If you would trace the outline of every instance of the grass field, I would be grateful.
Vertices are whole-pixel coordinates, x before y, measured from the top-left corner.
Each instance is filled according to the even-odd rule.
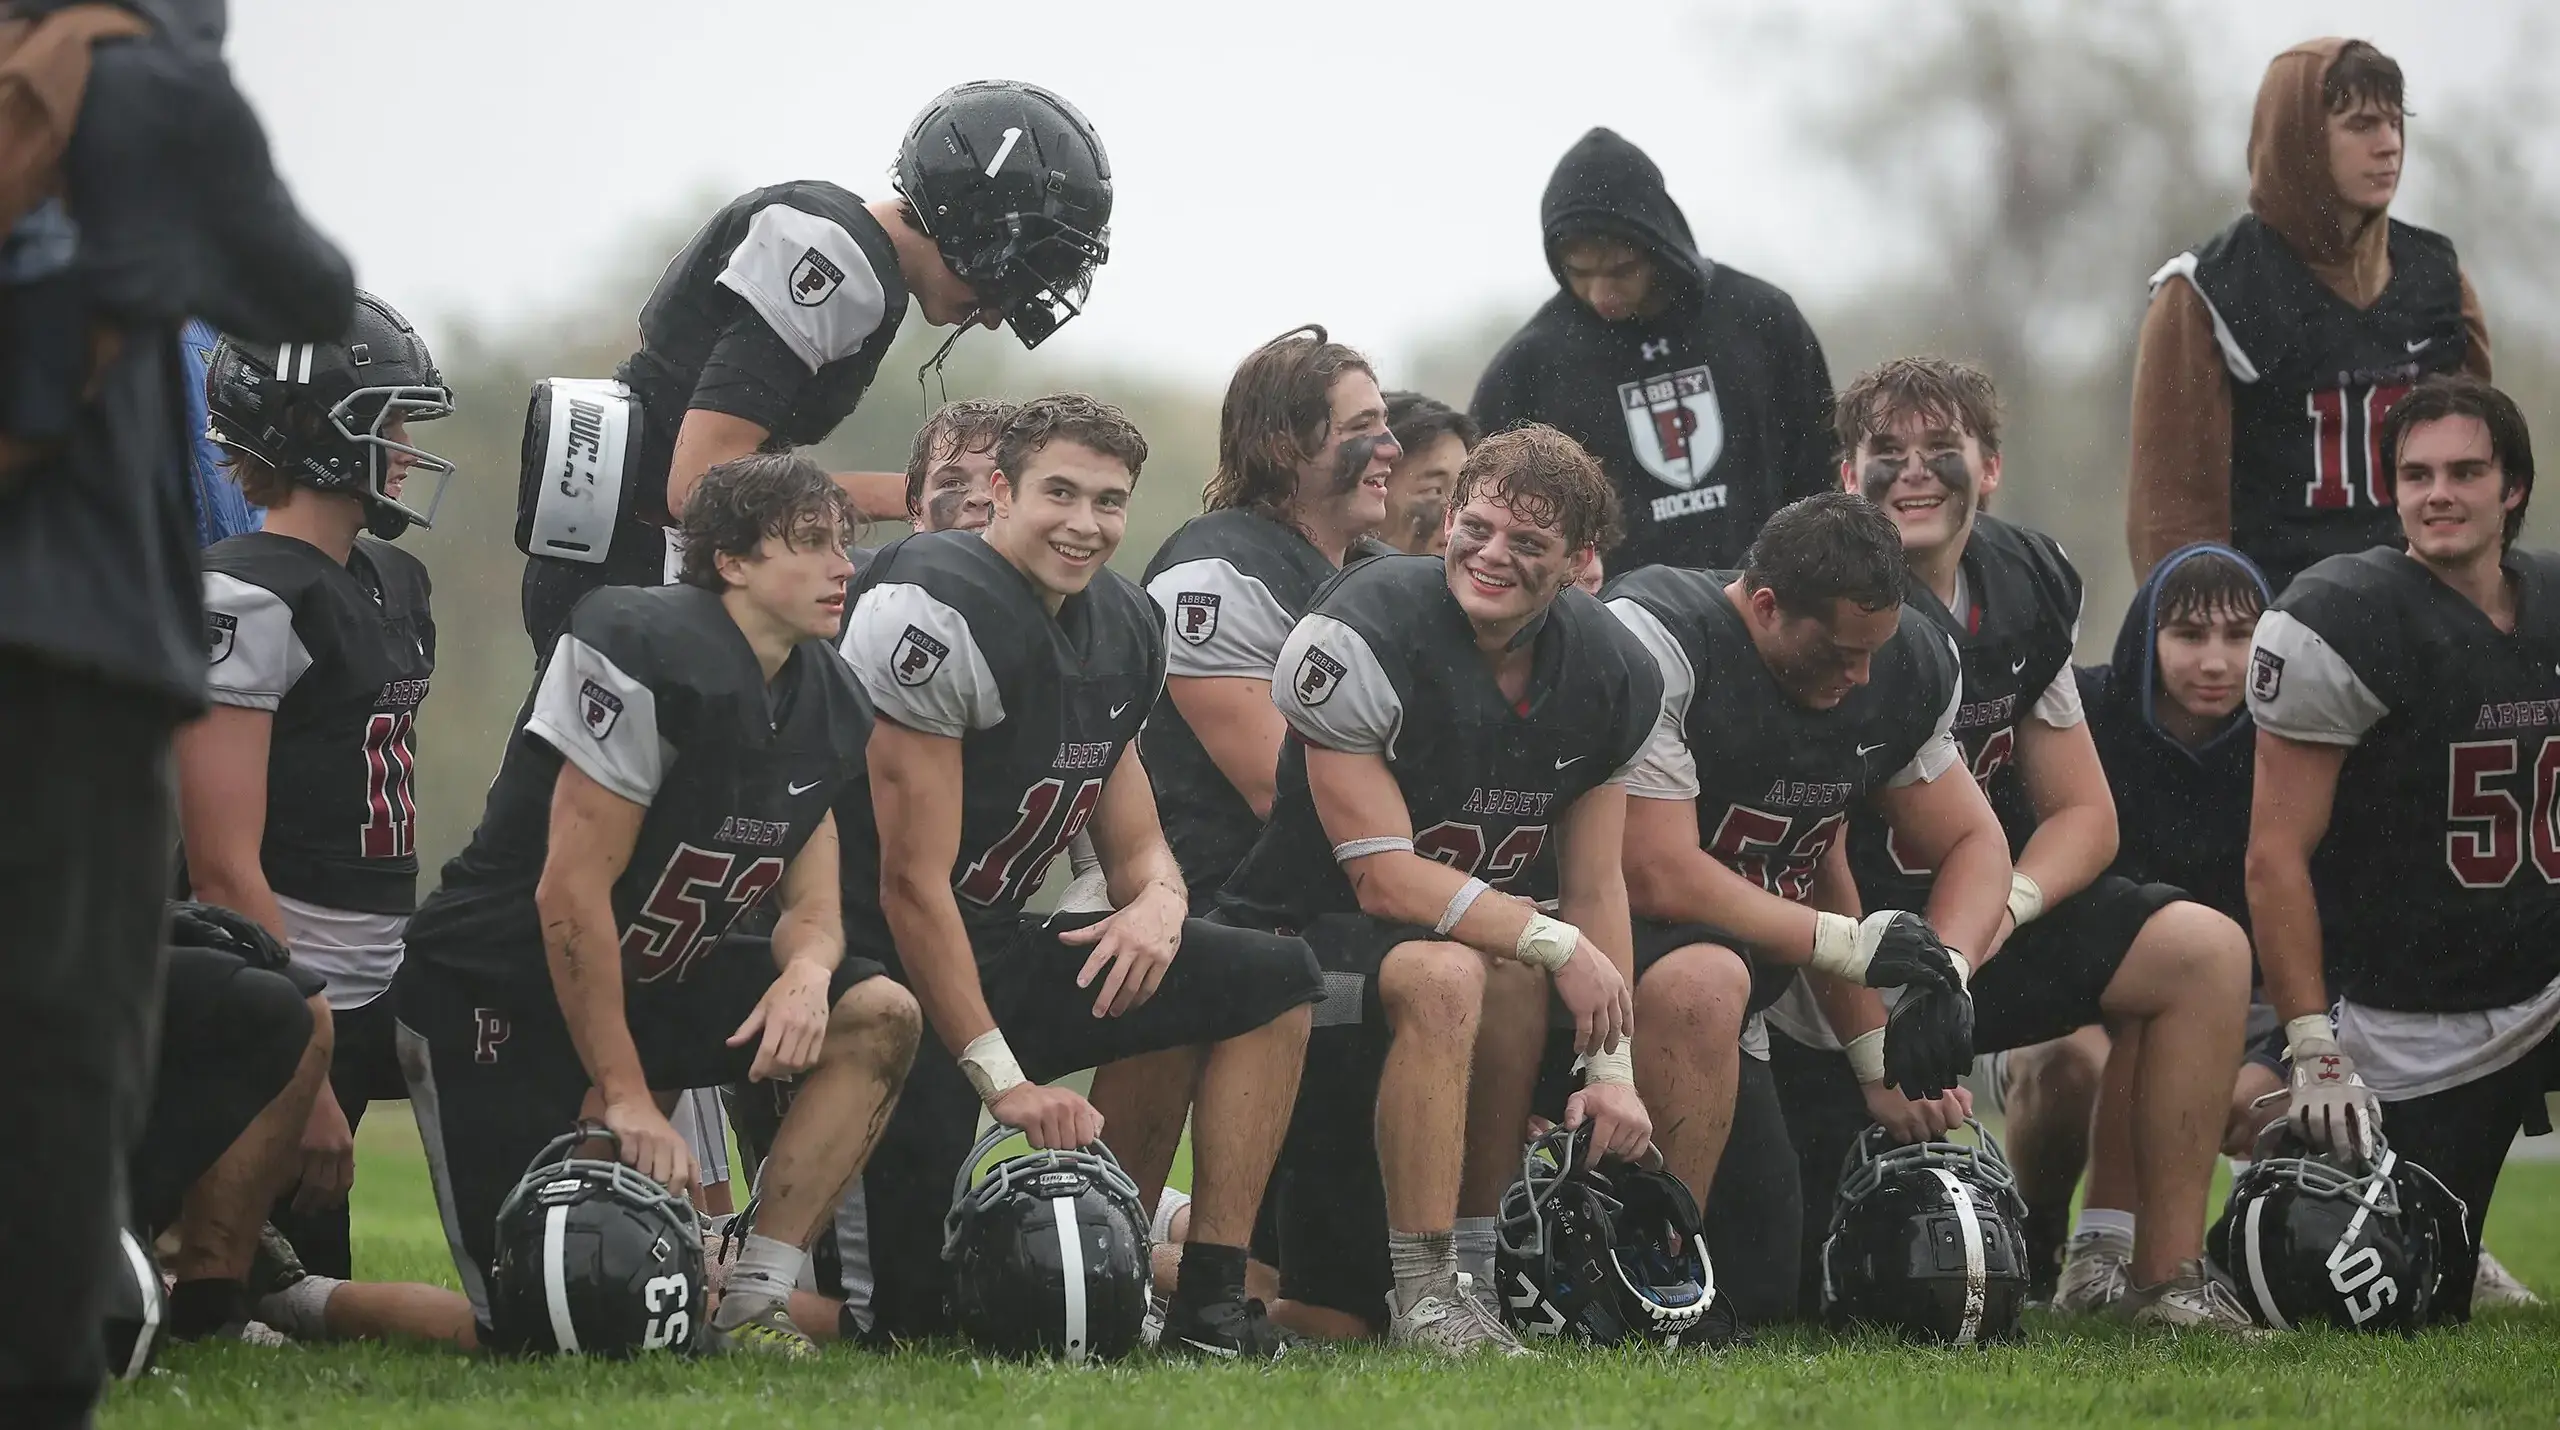
[[[1214,1427],[1430,1426],[1737,1425],[1941,1427],[1972,1424],[2313,1423],[2341,1426],[2551,1425],[2560,1419],[2560,1311],[2486,1318],[2466,1330],[2407,1339],[2308,1334],[2242,1346],[2219,1338],[2039,1326],[2029,1344],[1987,1351],[1939,1351],[1791,1333],[1763,1334],[1757,1347],[1719,1357],[1584,1351],[1455,1368],[1371,1348],[1303,1353],[1272,1369],[1137,1360],[1104,1372],[1018,1366],[953,1349],[888,1355],[841,1349],[808,1367],[741,1361],[495,1364],[424,1350],[376,1347],[172,1349],[148,1382],[116,1390],[100,1418],[107,1430],[238,1425],[452,1427],[461,1430],[747,1426]],[[357,1188],[358,1272],[372,1279],[453,1280],[404,1105],[367,1119]],[[2560,1163],[2517,1163],[2507,1172],[2488,1239],[2519,1276],[2547,1293],[2560,1288]]]

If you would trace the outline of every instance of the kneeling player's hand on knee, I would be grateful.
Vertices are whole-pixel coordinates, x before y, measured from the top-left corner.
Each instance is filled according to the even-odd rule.
[[[698,1180],[692,1153],[676,1129],[649,1096],[605,1102],[601,1119],[618,1140],[620,1160],[680,1196],[689,1196]]]
[[[1622,974],[1587,937],[1580,938],[1572,955],[1553,975],[1554,990],[1575,1019],[1576,1051],[1581,1054],[1613,1050],[1632,1033],[1633,1012],[1632,991]]]
[[[815,1065],[822,1050],[830,1012],[827,998],[832,971],[813,963],[795,960],[778,975],[726,1045],[737,1048],[761,1037],[749,1074],[750,1082],[796,1076]]]
[[[1178,949],[1187,908],[1171,889],[1152,883],[1127,907],[1090,926],[1058,935],[1061,944],[1094,946],[1078,977],[1078,987],[1090,987],[1102,979],[1093,1010],[1094,1017],[1119,1016],[1145,1003],[1159,987]]]
[[[1594,1166],[1603,1155],[1613,1155],[1629,1161],[1640,1159],[1652,1143],[1650,1116],[1633,1085],[1596,1082],[1575,1091],[1565,1105],[1564,1125],[1569,1129],[1589,1128],[1583,1165]]]
[[[1922,1099],[1906,1097],[1902,1092],[1879,1083],[1863,1085],[1861,1090],[1871,1118],[1886,1129],[1897,1142],[1906,1144],[1937,1139],[1953,1129],[1962,1126],[1972,1113],[1971,1092],[1958,1086],[1938,1097]]]
[[[998,1121],[1019,1129],[1036,1149],[1073,1149],[1099,1140],[1103,1130],[1103,1117],[1085,1098],[1071,1089],[1023,1082],[997,1096],[988,1103],[990,1113]]]
[[[320,1087],[301,1138],[300,1181],[292,1201],[295,1210],[306,1215],[346,1204],[355,1174],[354,1149],[351,1130],[333,1090],[324,1082]]]

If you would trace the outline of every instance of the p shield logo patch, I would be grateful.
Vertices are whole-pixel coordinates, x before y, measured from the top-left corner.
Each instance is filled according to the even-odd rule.
[[[2272,651],[2262,647],[2253,651],[2249,691],[2254,699],[2271,700],[2278,696],[2285,660]]]
[[[1212,638],[1217,626],[1221,598],[1217,593],[1197,592],[1178,593],[1175,617],[1176,635],[1190,645],[1201,646]]]
[[[814,247],[808,249],[793,268],[790,280],[791,299],[796,306],[815,307],[823,303],[837,290],[845,276],[841,268]]]
[[[224,613],[208,612],[206,634],[209,664],[216,665],[223,663],[232,655],[236,645],[238,617]]]
[[[894,649],[892,661],[893,674],[899,684],[910,687],[921,686],[932,678],[949,654],[948,645],[916,626],[908,625]]]
[[[1322,705],[1338,688],[1341,680],[1347,672],[1345,666],[1321,650],[1310,646],[1305,653],[1295,678],[1296,693],[1301,704],[1312,707]]]
[[[582,720],[591,737],[603,740],[617,723],[625,707],[620,697],[595,680],[583,681],[579,697],[579,707]]]

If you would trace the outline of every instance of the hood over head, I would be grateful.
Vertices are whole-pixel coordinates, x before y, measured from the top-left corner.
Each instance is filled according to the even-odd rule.
[[[1557,164],[1545,189],[1541,206],[1542,232],[1549,265],[1560,287],[1565,281],[1557,249],[1565,237],[1597,233],[1619,238],[1643,248],[1686,287],[1702,287],[1713,266],[1699,253],[1684,215],[1667,191],[1661,170],[1640,148],[1607,127],[1595,127],[1574,144]]]
[[[2339,36],[2306,41],[2279,54],[2267,68],[2255,103],[2248,148],[2250,210],[2314,268],[2362,264],[2368,255],[2378,263],[2387,249],[2387,223],[2362,223],[2341,201],[2330,173],[2323,85],[2331,65],[2350,41]]]
[[[2112,700],[2131,701],[2143,724],[2163,741],[2186,748],[2159,726],[2154,708],[2158,677],[2157,640],[2161,594],[2171,574],[2184,562],[2210,553],[2236,562],[2254,581],[2263,602],[2272,602],[2273,594],[2256,565],[2232,547],[2212,542],[2197,542],[2175,549],[2160,561],[2138,589],[2128,607],[2106,671],[2105,694]],[[2188,752],[2201,762],[2211,761],[2238,736],[2243,753],[2254,738],[2245,702],[2224,729]]]
[[[147,18],[173,48],[194,58],[219,56],[227,31],[227,0],[105,0]],[[17,0],[16,13],[28,18],[39,18],[85,0]]]

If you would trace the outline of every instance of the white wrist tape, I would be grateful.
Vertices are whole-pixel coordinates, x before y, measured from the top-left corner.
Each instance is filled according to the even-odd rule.
[[[1857,1081],[1862,1087],[1883,1083],[1885,1075],[1884,1049],[1885,1029],[1877,1028],[1847,1041],[1844,1045],[1844,1050]]]
[[[2340,1049],[2326,1013],[2312,1013],[2288,1020],[2285,1026],[2287,1038],[2287,1060],[2291,1061],[2307,1055],[2336,1055]]]
[[[1852,983],[1862,984],[1869,959],[1859,952],[1859,921],[1836,913],[1818,911],[1810,967]]]
[[[1490,891],[1490,886],[1481,879],[1472,877],[1454,893],[1434,929],[1434,933],[1445,936],[1452,931],[1477,899]]]
[[[2039,883],[2031,876],[2022,871],[2013,871],[2007,909],[2016,927],[2022,928],[2040,915],[2044,907],[2044,894]]]
[[[1578,927],[1540,914],[1533,914],[1516,943],[1514,953],[1519,961],[1542,969],[1552,974],[1561,969],[1573,956],[1582,936]]]
[[[1963,951],[1950,947],[1948,951],[1950,956],[1950,963],[1959,989],[1969,992],[1970,975],[1975,971]]]
[[[1332,855],[1338,864],[1383,853],[1394,852],[1413,853],[1415,848],[1412,839],[1392,836],[1380,836],[1346,841],[1332,846]]]
[[[1596,1051],[1585,1055],[1582,1061],[1582,1078],[1586,1086],[1605,1084],[1634,1085],[1634,1073],[1631,1039],[1621,1039],[1616,1051]]]
[[[983,1102],[991,1102],[1027,1080],[1000,1030],[992,1029],[966,1044],[957,1062]]]

